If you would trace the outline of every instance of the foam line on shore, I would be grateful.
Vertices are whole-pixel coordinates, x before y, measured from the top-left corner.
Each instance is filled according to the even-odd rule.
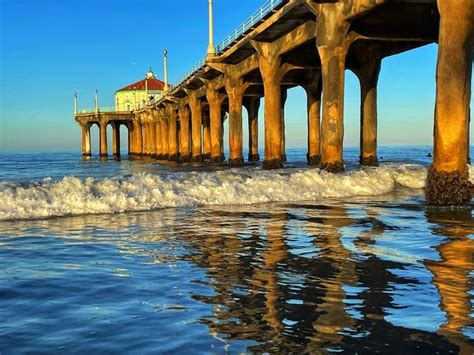
[[[0,187],[0,220],[27,219],[35,219],[59,216],[112,213],[150,210],[169,207],[185,207],[210,205],[249,204],[272,202],[301,201],[321,201],[325,198],[376,195],[387,193],[399,186],[404,188],[419,189],[424,187],[426,176],[426,167],[412,164],[388,164],[377,168],[368,168],[334,175],[317,169],[298,169],[271,171],[265,171],[258,168],[246,169],[235,169],[213,172],[185,172],[173,174],[157,175],[147,173],[135,174],[126,178],[96,180],[92,178],[81,179],[74,177],[66,177],[59,181],[46,179],[41,182],[25,186],[8,184]],[[474,170],[471,165],[470,170],[471,182],[474,176]]]

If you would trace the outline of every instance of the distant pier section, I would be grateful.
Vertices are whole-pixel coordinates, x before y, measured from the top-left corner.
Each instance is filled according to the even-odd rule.
[[[263,167],[267,169],[281,169],[285,161],[285,124],[284,109],[288,88],[301,86],[307,93],[307,164],[336,173],[344,170],[343,151],[344,117],[344,74],[347,68],[359,78],[361,90],[360,133],[360,164],[377,165],[377,87],[382,59],[432,43],[438,43],[433,164],[429,169],[426,188],[427,202],[433,205],[461,205],[471,202],[472,186],[469,181],[468,165],[471,84],[474,37],[474,0],[346,0],[319,1],[311,0],[270,0],[254,13],[220,44],[214,46],[213,0],[209,0],[209,43],[206,56],[193,67],[172,86],[167,85],[167,52],[164,53],[164,79],[162,92],[158,95],[146,95],[143,102],[111,112],[99,109],[97,95],[95,112],[83,113],[76,111],[75,118],[82,128],[83,154],[90,155],[90,125],[97,124],[100,128],[100,155],[107,155],[106,128],[110,124],[114,131],[114,153],[118,154],[120,145],[117,127],[124,123],[129,129],[129,154],[134,155],[148,155],[162,160],[222,163],[225,159],[223,149],[224,120],[228,119],[229,156],[226,161],[232,166],[242,166],[244,162],[242,113],[244,106],[248,113],[248,161],[258,161],[258,112],[262,99],[264,103],[264,152]]]

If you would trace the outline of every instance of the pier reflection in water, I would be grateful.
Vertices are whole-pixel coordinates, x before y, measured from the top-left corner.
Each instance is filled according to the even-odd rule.
[[[402,353],[413,350],[472,353],[474,336],[472,315],[474,247],[472,213],[470,209],[457,212],[427,210],[416,197],[387,196],[375,201],[363,200],[333,201],[323,204],[272,204],[234,207],[230,206],[193,209],[173,209],[144,213],[80,217],[0,224],[1,308],[0,315],[5,321],[0,326],[0,349],[27,350],[66,349],[85,350],[93,344],[98,350],[136,350],[185,352],[190,346],[197,351],[312,352],[327,350],[372,351],[376,350]]]

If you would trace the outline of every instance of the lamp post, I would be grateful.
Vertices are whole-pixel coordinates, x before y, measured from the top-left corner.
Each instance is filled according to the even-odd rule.
[[[99,111],[99,107],[98,94],[98,89],[96,89],[95,96],[95,111],[98,115]]]
[[[78,111],[78,96],[77,92],[75,92],[74,99],[74,114],[77,115]]]
[[[216,54],[216,50],[214,46],[214,40],[213,21],[213,0],[208,0],[209,10],[209,43],[207,51],[207,55],[209,56],[213,56]]]
[[[133,95],[134,97],[134,110],[138,109],[137,108],[136,99],[136,88],[135,86],[133,87],[134,91]]]
[[[164,49],[163,53],[164,71],[164,83],[165,81],[164,88],[164,92],[165,94],[168,93],[169,89],[168,80],[167,60],[167,55],[168,53],[166,49]]]
[[[149,103],[148,86],[148,76],[146,76],[145,81],[145,104],[148,105]]]

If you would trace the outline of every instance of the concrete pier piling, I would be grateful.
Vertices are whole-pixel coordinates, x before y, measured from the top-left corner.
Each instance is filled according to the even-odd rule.
[[[344,170],[343,156],[344,112],[344,90],[346,57],[348,53],[351,41],[349,34],[349,24],[344,19],[344,14],[339,13],[337,7],[322,6],[319,8],[321,18],[318,22],[318,33],[316,41],[317,50],[321,61],[322,83],[324,90],[322,105],[321,142],[321,158],[322,168],[331,172],[340,172]]]
[[[227,92],[229,104],[229,164],[234,167],[243,166],[244,161],[243,156],[243,136],[242,117],[243,97],[244,93],[248,86],[240,76],[235,73],[228,71],[225,76],[225,87]]]
[[[223,147],[222,146],[223,126],[222,121],[222,105],[225,98],[225,95],[219,92],[218,85],[212,82],[207,82],[206,89],[206,97],[209,104],[210,133],[211,152],[210,150],[211,157],[210,158],[213,163],[218,163],[223,161],[222,152]]]
[[[90,130],[90,126],[91,125],[87,124],[86,125],[81,127],[82,129],[82,156],[87,157],[91,156],[91,143]]]
[[[198,96],[197,92],[191,90],[188,95],[189,99],[189,104],[191,112],[192,128],[192,141],[191,162],[202,162],[202,105],[201,100]]]
[[[381,67],[381,61],[374,53],[368,52],[368,56],[356,70],[354,71],[359,79],[361,96],[360,117],[360,164],[368,166],[378,166],[377,153],[377,87],[378,79]]]
[[[107,157],[108,155],[107,135],[107,123],[105,122],[101,122],[99,127],[100,135],[99,144],[100,150],[99,155],[102,157]]]
[[[120,155],[120,148],[121,150],[120,143],[120,126],[118,123],[114,122],[113,124],[112,122],[112,138],[113,156],[115,157],[119,157]]]
[[[262,166],[267,169],[278,169],[283,167],[282,156],[282,133],[283,129],[282,124],[283,120],[282,115],[282,97],[281,82],[283,75],[282,62],[280,52],[272,43],[252,41],[252,44],[258,55],[259,69],[262,77],[263,85],[265,110],[264,114],[265,132],[265,159]]]
[[[260,160],[258,149],[258,114],[260,106],[260,97],[251,96],[249,97],[245,97],[243,103],[246,108],[248,115],[248,131],[249,140],[248,145],[249,149],[248,162],[256,162]]]
[[[158,111],[158,115],[160,123],[161,142],[162,148],[161,156],[161,160],[168,160],[169,158],[169,151],[170,153],[169,144],[169,131],[168,120],[165,113],[165,109],[163,108],[159,108]]]
[[[205,109],[207,110],[203,110],[202,116],[203,118],[202,122],[203,128],[203,160],[205,161],[210,159],[211,157],[211,141],[210,120],[210,115],[209,110]]]
[[[175,162],[178,162],[179,155],[178,134],[178,128],[177,115],[176,108],[174,104],[170,104],[165,107],[165,112],[168,118],[168,133],[169,151],[168,160]]]
[[[436,78],[436,91],[433,163],[428,172],[426,191],[428,203],[434,205],[444,205],[448,204],[461,205],[470,202],[472,195],[472,185],[469,181],[469,175],[467,165],[469,110],[471,91],[472,63],[474,46],[474,2],[470,0],[459,0],[454,2],[447,0],[437,0],[440,17],[439,42],[438,60]]]
[[[307,161],[309,166],[319,166],[321,162],[320,143],[320,119],[322,88],[321,70],[312,70],[308,76],[309,78],[307,83],[303,85],[307,96],[307,112],[308,146]]]
[[[189,106],[185,103],[181,102],[179,107],[180,129],[180,162],[191,162],[190,137],[190,110]]]

